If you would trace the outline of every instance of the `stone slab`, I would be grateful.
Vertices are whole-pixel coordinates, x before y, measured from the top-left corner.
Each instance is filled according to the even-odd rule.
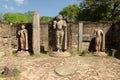
[[[68,52],[66,51],[64,52],[52,52],[51,51],[50,56],[55,57],[68,57],[72,55]]]
[[[60,76],[72,76],[74,74],[76,74],[74,73],[78,70],[77,69],[74,65],[66,64],[64,65],[60,65],[56,67],[54,71],[56,71],[54,72]]]
[[[27,51],[18,51],[17,54],[17,56],[29,56],[31,54]]]
[[[105,57],[107,56],[107,53],[103,52],[94,52],[95,57],[96,56]]]

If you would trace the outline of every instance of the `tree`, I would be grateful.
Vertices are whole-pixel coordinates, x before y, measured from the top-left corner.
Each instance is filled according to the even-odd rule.
[[[108,20],[112,20],[119,19],[120,18],[119,14],[120,16],[120,0],[85,0],[80,3],[80,8],[81,12],[80,10],[78,17],[79,20],[92,21],[97,21],[104,20],[104,21]]]
[[[3,15],[5,14],[1,13],[0,14],[0,21],[4,20],[3,19]]]
[[[32,23],[33,15],[35,11],[29,11],[24,14],[28,17],[30,23],[31,21]]]
[[[20,13],[5,13],[4,16],[4,21],[7,22],[20,22],[18,23],[25,22],[30,22],[30,19],[28,18],[29,17],[24,14]]]
[[[70,17],[74,20],[72,21],[76,21],[76,17],[77,17],[79,10],[78,5],[76,4],[72,4],[74,5],[69,5],[63,8],[59,13],[60,14],[64,16],[62,17]]]
[[[53,19],[52,17],[44,16],[43,15],[40,19],[41,22],[48,22]]]

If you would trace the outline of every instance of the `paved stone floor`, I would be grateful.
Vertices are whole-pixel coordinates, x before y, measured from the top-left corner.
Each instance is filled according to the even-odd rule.
[[[0,59],[0,66],[7,64],[7,63],[12,64],[17,67],[17,69],[21,72],[20,75],[21,76],[16,77],[0,78],[0,80],[120,80],[120,60],[110,57],[99,57],[91,56],[93,57],[76,56],[64,58],[45,57],[39,57],[35,56],[31,57],[30,56],[24,57],[6,56],[1,58]],[[57,68],[61,66],[63,67],[61,68]],[[59,71],[60,73],[62,75],[59,75]],[[69,75],[64,75],[66,74],[71,74]],[[62,72],[60,71],[61,69],[62,71]]]

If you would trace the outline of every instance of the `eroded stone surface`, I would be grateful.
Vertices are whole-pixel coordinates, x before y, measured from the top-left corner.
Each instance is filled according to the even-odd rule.
[[[4,52],[0,52],[0,58],[6,54]]]
[[[104,52],[94,52],[95,57],[96,56],[105,57],[108,55]]]
[[[73,65],[67,64],[63,64],[65,65],[60,65],[55,68],[55,73],[56,73],[60,76],[69,76],[73,75],[76,71],[77,70],[75,66]]]
[[[51,51],[50,56],[55,57],[67,57],[72,55],[68,52],[66,51],[64,52],[52,52]]]
[[[31,54],[27,51],[18,51],[17,54],[17,56],[29,56]]]
[[[16,76],[16,75],[18,71],[14,66],[11,66],[7,65],[6,67],[5,65],[3,72],[2,71],[1,75],[10,76]]]
[[[0,77],[0,80],[119,80],[120,78],[120,60],[114,59],[116,58],[106,57],[95,57],[97,56],[87,57],[78,56],[62,58],[50,57],[34,57],[36,56],[30,57],[19,57],[8,56],[0,58],[0,64],[2,65],[4,63],[9,61],[9,62],[13,63],[20,72],[21,72],[19,77],[13,78],[15,77],[10,78],[6,78],[2,79]],[[77,69],[75,73],[72,75],[64,77],[62,76],[57,75],[54,71],[56,67],[62,65],[66,65],[70,66],[68,65],[73,66]]]

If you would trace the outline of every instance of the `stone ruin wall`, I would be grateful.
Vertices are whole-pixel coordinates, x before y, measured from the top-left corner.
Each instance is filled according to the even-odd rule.
[[[117,44],[120,44],[119,41],[120,43],[120,34],[119,36],[120,30],[120,24],[116,25],[114,25],[116,24],[112,25],[112,22],[98,22],[100,23],[92,22],[83,22],[83,42],[90,42],[91,38],[93,37],[93,33],[95,28],[99,27],[105,32],[106,36],[106,44],[110,44],[115,43],[114,45],[116,46],[116,43],[118,47],[119,45]],[[11,38],[12,42],[12,44],[15,48],[17,45],[16,31],[20,28],[20,24],[12,24],[14,25],[10,28],[9,29],[9,24],[5,23],[0,23],[0,41],[2,44],[2,46],[4,42],[7,37],[8,39],[9,33],[10,32],[10,36],[12,39]],[[49,47],[48,45],[49,43],[49,33],[48,35],[49,31],[48,33],[49,28],[49,24],[47,23],[40,23],[41,30],[40,33],[41,40],[40,42],[42,47],[46,49],[50,48]],[[70,28],[70,29],[72,33],[69,35],[72,35],[72,37],[69,37],[71,40],[70,39],[69,44],[72,44],[72,48],[77,48],[78,46],[78,26],[80,26],[76,23],[68,23],[71,25]],[[32,24],[30,23],[23,23],[28,27],[26,27],[28,30],[30,35],[31,34],[32,36]],[[6,41],[5,45],[7,43]],[[11,31],[9,31],[10,29]]]
[[[10,34],[10,27],[8,23],[0,23],[0,44],[1,42],[0,46],[4,45],[8,43],[8,37],[10,37],[9,32]]]

